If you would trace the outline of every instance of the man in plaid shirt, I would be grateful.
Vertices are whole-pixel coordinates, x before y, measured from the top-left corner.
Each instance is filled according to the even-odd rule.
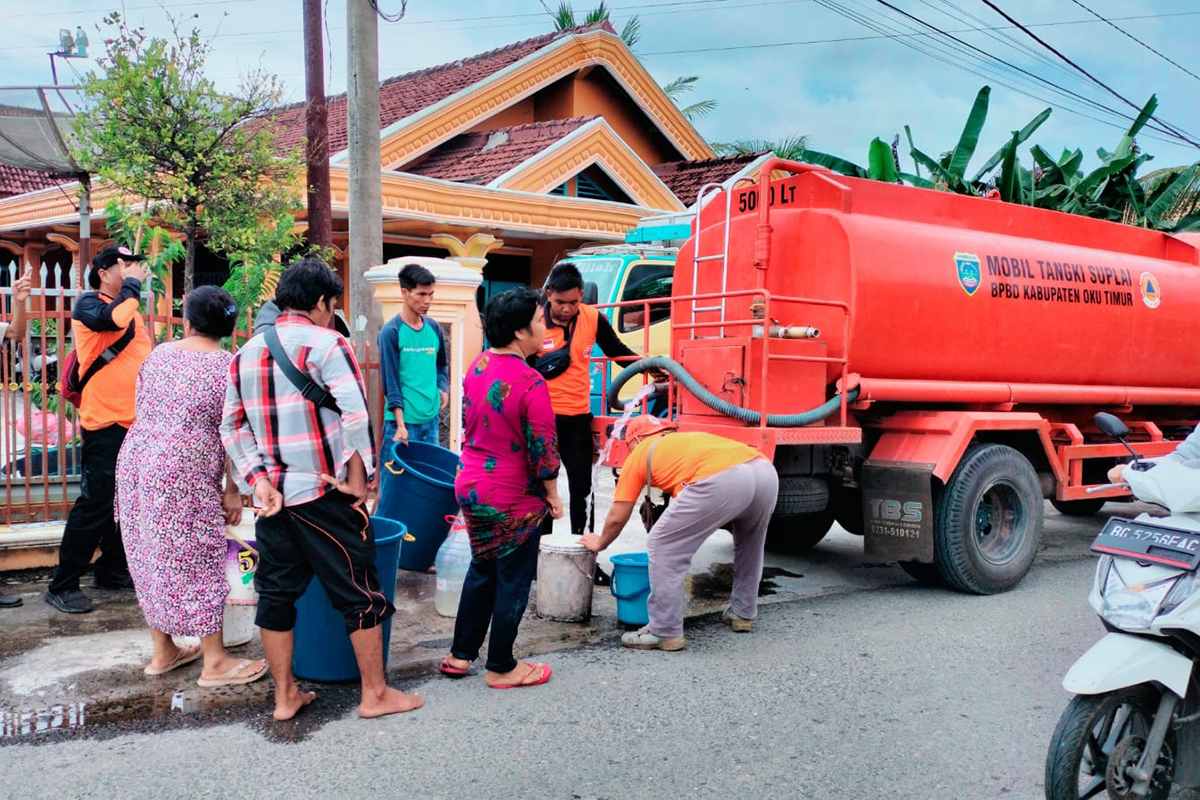
[[[259,594],[256,619],[275,684],[275,719],[289,719],[315,699],[315,693],[299,691],[291,671],[297,601],[315,575],[344,620],[363,680],[359,715],[373,717],[412,710],[424,704],[421,697],[388,687],[384,681],[381,625],[395,610],[380,590],[381,583],[374,564],[374,533],[363,506],[374,465],[374,450],[364,388],[356,361],[345,339],[329,327],[343,282],[318,259],[305,258],[289,266],[279,281],[275,298],[282,311],[274,328],[291,363],[334,398],[338,410],[319,406],[305,397],[274,361],[262,333],[249,341],[234,357],[220,432],[241,489],[254,494],[259,559],[254,583]]]

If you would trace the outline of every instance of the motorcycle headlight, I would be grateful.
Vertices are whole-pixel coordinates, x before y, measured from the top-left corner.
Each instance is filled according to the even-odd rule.
[[[1173,611],[1186,600],[1200,590],[1200,576],[1196,571],[1192,571],[1179,578],[1162,603],[1159,610],[1159,615],[1164,615]]]
[[[1102,591],[1101,617],[1116,627],[1126,629],[1149,629],[1165,598],[1179,580],[1179,576],[1172,576],[1155,582],[1130,586],[1126,584],[1119,572],[1118,562],[1114,560],[1108,570]]]

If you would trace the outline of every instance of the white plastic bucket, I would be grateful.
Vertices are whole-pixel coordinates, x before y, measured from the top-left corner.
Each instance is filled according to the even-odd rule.
[[[581,545],[578,537],[568,532],[541,537],[537,573],[536,614],[545,619],[568,622],[580,622],[589,620],[591,612],[596,555]]]
[[[227,550],[225,564],[225,572],[229,587],[224,613],[223,641],[226,648],[248,643],[253,637],[255,626],[254,622],[258,597],[254,587],[254,575],[258,562],[258,555],[255,549],[253,517],[248,515],[249,519],[234,527],[227,527]]]

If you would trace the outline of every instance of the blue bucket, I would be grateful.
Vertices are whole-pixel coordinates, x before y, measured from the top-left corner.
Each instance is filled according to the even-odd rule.
[[[459,461],[458,454],[439,446],[421,442],[411,442],[406,446],[400,443],[389,443],[384,453],[377,513],[381,516],[400,521],[407,527],[400,553],[399,569],[426,572],[433,564],[438,550],[448,534],[447,516],[454,517],[460,513],[454,490],[454,481]]]
[[[648,553],[635,553],[619,554],[611,556],[612,572],[610,591],[617,600],[617,616],[620,623],[630,625],[643,626],[648,624],[648,597],[650,592],[649,561]]]
[[[294,633],[293,673],[298,677],[319,682],[355,681],[360,675],[353,649],[346,631],[344,618],[333,607],[319,580],[314,577],[296,605],[297,615]],[[394,520],[376,516],[371,519],[375,535],[375,564],[383,593],[389,602],[394,601],[398,563],[405,526]],[[391,630],[391,617],[382,624],[384,667],[387,663]]]

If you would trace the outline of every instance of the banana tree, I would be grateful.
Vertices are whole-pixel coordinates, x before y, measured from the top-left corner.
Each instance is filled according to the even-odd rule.
[[[868,153],[868,164],[866,168],[838,156],[806,149],[802,160],[825,166],[841,174],[892,182],[903,182],[926,188],[938,188],[961,194],[982,195],[991,188],[986,178],[999,164],[1001,168],[1000,181],[1005,184],[1000,193],[1008,201],[1030,203],[1032,196],[1032,175],[1021,167],[1017,158],[1017,149],[1051,116],[1051,108],[1046,108],[1019,130],[969,178],[967,170],[977,148],[981,132],[986,120],[990,96],[990,87],[984,86],[978,92],[957,143],[954,148],[936,160],[915,146],[910,126],[904,128],[914,166],[913,173],[901,171],[894,150],[878,137],[872,141]]]

